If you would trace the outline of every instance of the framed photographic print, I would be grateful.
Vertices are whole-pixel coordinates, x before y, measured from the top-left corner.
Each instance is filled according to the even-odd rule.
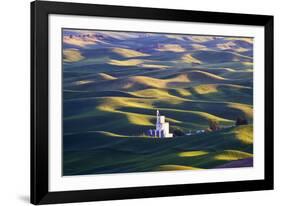
[[[152,197],[232,192],[273,189],[273,16],[193,11],[70,3],[36,1],[31,3],[31,203],[42,204]]]

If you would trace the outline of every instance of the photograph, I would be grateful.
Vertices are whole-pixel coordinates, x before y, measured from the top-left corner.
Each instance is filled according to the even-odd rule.
[[[31,14],[30,77],[30,203],[35,204],[50,204],[194,195],[266,190],[274,190],[274,62],[274,16],[260,12],[252,13],[226,10],[216,11],[212,7],[201,10],[184,7],[177,8],[140,5],[109,5],[85,3],[40,1],[32,1],[30,8]]]
[[[94,30],[87,28],[62,28],[62,110],[62,176],[111,174],[120,173],[157,172],[186,170],[227,169],[253,167],[254,158],[253,147],[253,75],[255,71],[253,63],[254,43],[255,38],[248,36],[231,36],[167,33],[156,33],[141,31],[126,31]]]

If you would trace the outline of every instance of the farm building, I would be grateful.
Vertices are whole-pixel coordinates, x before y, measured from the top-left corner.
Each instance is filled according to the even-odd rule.
[[[156,119],[156,129],[151,129],[148,131],[148,135],[151,136],[163,138],[169,138],[173,137],[173,134],[169,132],[169,123],[167,122],[165,122],[165,116],[160,116],[159,110],[157,110]]]

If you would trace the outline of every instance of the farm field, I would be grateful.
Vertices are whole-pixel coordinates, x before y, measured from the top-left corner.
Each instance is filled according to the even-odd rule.
[[[253,43],[251,38],[160,34],[143,33],[77,30],[63,29],[63,175],[78,175],[179,170],[245,167],[252,167],[253,161]],[[155,128],[157,110],[165,116],[170,128],[170,132],[174,134],[174,138],[158,138],[147,135],[147,130]],[[216,132],[210,129],[210,122],[215,122],[219,128]],[[237,118],[243,118],[247,120],[247,124],[237,125]],[[204,130],[204,134],[194,132],[191,136],[190,131]]]

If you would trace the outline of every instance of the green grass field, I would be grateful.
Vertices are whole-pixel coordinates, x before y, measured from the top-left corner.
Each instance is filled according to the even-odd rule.
[[[152,35],[144,37],[135,33],[129,34],[99,32],[83,36],[81,31],[65,30],[63,48],[63,175],[73,175],[178,170],[223,168],[252,166],[253,154],[253,81],[252,46],[251,39],[207,38],[190,36],[179,38],[167,35]],[[155,127],[157,109],[170,124],[170,131],[182,130],[185,134],[189,131],[206,130],[209,126],[210,119],[216,121],[222,129],[218,131],[192,135],[184,135],[169,139],[152,138],[145,135],[147,130]],[[234,126],[237,117],[245,117],[248,121],[249,125]]]
[[[64,145],[64,160],[65,173],[69,175],[106,173],[123,172],[136,172],[166,170],[167,168],[176,170],[182,167],[202,169],[211,169],[233,161],[252,158],[253,147],[252,146],[252,125],[247,125],[236,128],[225,129],[221,131],[191,136],[184,136],[171,139],[150,138],[146,137],[120,136],[113,133],[109,133],[101,131],[90,131],[86,133],[79,133],[66,135],[67,141]],[[245,130],[242,139],[240,135],[240,130]]]

